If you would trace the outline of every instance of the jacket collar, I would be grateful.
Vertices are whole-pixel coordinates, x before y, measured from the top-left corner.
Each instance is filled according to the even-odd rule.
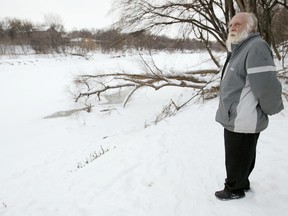
[[[249,34],[249,36],[245,39],[240,42],[241,43],[235,44],[231,44],[231,49],[233,54],[239,47],[240,47],[244,44],[245,44],[253,38],[261,36],[260,35],[260,33],[258,32],[254,33]]]

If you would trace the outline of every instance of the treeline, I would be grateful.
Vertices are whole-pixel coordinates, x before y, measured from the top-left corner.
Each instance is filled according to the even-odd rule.
[[[196,39],[176,39],[165,36],[158,36],[150,34],[146,32],[139,32],[132,34],[124,34],[115,29],[101,30],[89,30],[85,29],[68,32],[64,31],[64,27],[54,23],[47,26],[36,25],[29,21],[12,18],[6,18],[0,21],[0,55],[35,54],[47,54],[56,53],[80,55],[84,56],[88,55],[91,51],[100,50],[104,53],[124,51],[128,49],[136,48],[141,50],[143,49],[152,50],[168,50],[172,51],[177,50],[202,50],[206,49],[206,44]],[[221,47],[216,43],[211,42],[209,45],[214,51],[220,51]]]

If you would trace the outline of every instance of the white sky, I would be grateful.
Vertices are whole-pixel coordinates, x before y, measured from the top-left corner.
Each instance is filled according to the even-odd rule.
[[[44,23],[44,15],[51,14],[56,14],[60,16],[63,22],[65,30],[69,30],[87,28],[89,29],[94,28],[103,28],[108,26],[114,21],[111,15],[108,15],[108,13],[111,8],[113,0],[8,0],[0,0],[0,20],[6,17],[23,19],[28,20],[34,23]]]

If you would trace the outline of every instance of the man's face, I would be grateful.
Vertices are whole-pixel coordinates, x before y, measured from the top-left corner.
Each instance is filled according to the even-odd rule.
[[[245,29],[247,24],[248,18],[246,14],[239,14],[235,15],[232,19],[229,24],[229,33],[232,35],[236,33],[240,34]]]
[[[240,14],[236,14],[231,20],[229,24],[229,31],[228,38],[226,42],[227,49],[230,51],[231,51],[231,44],[236,44],[240,42],[248,37],[249,33],[247,26],[248,19],[248,15],[244,13],[238,13]]]
[[[239,36],[243,34],[244,31],[247,31],[247,26],[248,18],[246,14],[243,14],[239,13],[241,14],[236,14],[232,19],[229,24],[229,36],[232,41],[239,42],[238,40],[243,38],[239,38]]]

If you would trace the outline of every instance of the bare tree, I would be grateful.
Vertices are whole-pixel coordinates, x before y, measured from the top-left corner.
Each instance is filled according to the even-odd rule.
[[[183,37],[196,37],[204,41],[215,40],[224,48],[227,37],[227,28],[230,19],[238,11],[254,12],[259,19],[259,28],[260,32],[264,38],[273,48],[278,58],[281,59],[275,41],[275,32],[272,31],[272,24],[279,10],[283,10],[287,13],[288,9],[287,0],[237,0],[235,1],[229,0],[164,0],[119,0],[115,1],[113,10],[118,11],[120,15],[120,20],[114,24],[124,31],[132,33],[143,31],[150,31],[155,33],[164,31],[170,28],[177,28],[177,32]],[[207,47],[209,53],[212,54],[211,50]]]
[[[5,18],[0,24],[0,39],[2,50],[1,48],[1,53],[6,54],[16,54],[22,51],[25,54],[27,51],[27,45],[29,45],[29,37],[31,33],[33,30],[33,25],[30,21],[22,20],[14,18]]]
[[[223,1],[208,1],[204,0],[196,1],[178,1],[180,0],[169,1],[134,0],[122,0],[114,2],[114,8],[120,10],[120,19],[116,24],[116,26],[121,28],[126,32],[134,32],[145,31],[160,32],[174,26],[182,37],[191,37],[192,33],[194,36],[207,39],[207,37],[211,36],[219,42],[225,48],[225,41],[227,37],[226,22],[228,20]],[[197,34],[202,31],[202,36]]]
[[[44,23],[45,25],[50,27],[50,28],[54,29],[59,32],[64,30],[64,26],[63,22],[64,23],[60,15],[53,13],[49,13],[44,15],[44,21],[45,19]]]

